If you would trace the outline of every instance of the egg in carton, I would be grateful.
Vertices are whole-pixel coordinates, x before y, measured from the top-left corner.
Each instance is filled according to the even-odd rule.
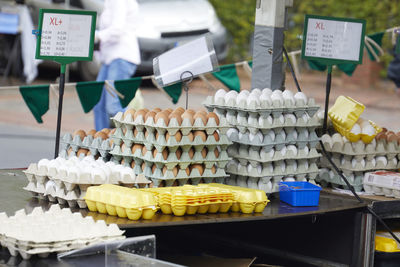
[[[251,166],[256,166],[257,164],[262,163],[277,161],[288,159],[298,160],[303,159],[311,159],[318,158],[321,156],[315,148],[309,149],[307,146],[302,149],[298,149],[295,145],[289,145],[285,146],[280,150],[276,150],[272,148],[266,147],[259,147],[243,145],[236,145],[228,147],[228,152],[230,156],[238,160],[241,164],[245,165],[245,162],[250,162]]]
[[[372,194],[379,195],[383,195],[389,197],[400,198],[400,177],[399,173],[395,172],[382,171],[373,172],[365,173],[363,181],[363,185],[365,192]]]
[[[107,226],[104,221],[94,222],[91,217],[85,217],[84,219],[80,213],[72,213],[70,209],[62,209],[57,205],[52,205],[49,210],[45,212],[39,207],[33,209],[32,213],[27,215],[24,210],[17,211],[14,216],[8,217],[4,214],[0,219],[2,240],[2,245],[7,248],[12,256],[16,256],[21,255],[23,259],[27,260],[33,255],[37,255],[40,257],[47,257],[50,253],[67,251],[81,248],[88,245],[109,240],[119,240],[124,238],[123,233],[115,224]]]
[[[267,88],[263,90],[254,89],[250,92],[244,90],[239,93],[232,91],[227,92],[223,89],[219,89],[214,96],[209,96],[203,104],[211,111],[216,108],[217,113],[223,114],[225,110],[232,111],[238,111],[236,110],[251,112],[259,112],[259,111],[272,113],[273,112],[281,112],[286,111],[299,114],[308,113],[312,116],[318,111],[319,107],[315,103],[314,99],[308,99],[304,93],[300,92],[294,94],[288,90],[283,91],[278,90],[272,91]]]
[[[315,130],[309,129],[304,129],[290,130],[286,129],[270,131],[264,134],[260,131],[255,134],[248,132],[242,133],[235,128],[228,129],[227,135],[228,139],[235,143],[253,146],[266,147],[270,149],[274,148],[279,150],[283,148],[285,145],[290,144],[295,145],[301,149],[307,146],[314,149],[319,141],[318,135],[317,137]]]
[[[320,168],[318,176],[316,177],[316,181],[320,183],[323,187],[327,187],[331,183],[332,187],[343,188],[349,190],[346,183],[343,180],[340,176],[336,174],[336,172],[328,167],[322,167],[324,168]],[[356,191],[358,192],[362,191],[363,187],[362,182],[364,174],[364,172],[355,172],[347,170],[343,170],[342,172],[344,176],[348,179],[349,183],[353,186]]]

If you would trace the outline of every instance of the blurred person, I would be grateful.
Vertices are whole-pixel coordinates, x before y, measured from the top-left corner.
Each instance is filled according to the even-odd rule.
[[[396,87],[396,93],[399,97],[400,95],[400,53],[397,52],[396,49],[399,44],[400,46],[399,40],[400,36],[398,39],[397,37],[396,46],[394,47],[393,54],[394,58],[393,59],[389,64],[387,74],[389,79],[393,81],[395,83]]]
[[[97,81],[112,80],[117,80],[128,79],[136,73],[137,65],[141,63],[139,46],[136,34],[136,20],[139,8],[138,4],[136,0],[121,0],[115,1],[109,0],[105,0],[103,11],[99,19],[99,30],[96,31],[96,42],[100,42],[100,48],[99,52],[100,60],[102,65],[97,77]],[[94,108],[94,113],[95,127],[97,131],[110,127],[110,117],[114,116],[117,112],[124,110],[119,100],[118,96],[111,95],[108,91],[103,88],[101,99]]]

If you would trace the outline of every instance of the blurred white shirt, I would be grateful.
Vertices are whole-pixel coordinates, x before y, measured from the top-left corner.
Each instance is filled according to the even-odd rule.
[[[139,46],[136,34],[137,16],[139,9],[138,4],[136,0],[105,0],[103,12],[100,17],[99,25],[99,29],[96,33],[96,38],[100,39],[100,59],[103,64],[108,64],[115,59],[120,58],[135,64],[137,65],[141,63]]]

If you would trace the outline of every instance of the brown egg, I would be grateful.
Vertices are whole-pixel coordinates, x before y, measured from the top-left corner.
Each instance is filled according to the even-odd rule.
[[[219,148],[215,148],[214,153],[216,158],[218,158],[220,153],[218,149]]]
[[[67,152],[68,156],[73,152],[72,149],[72,147],[71,147],[69,148],[68,148]]]
[[[136,161],[132,160],[131,165],[130,165],[132,169],[135,167],[135,162]]]
[[[112,139],[110,139],[109,142],[110,147],[112,147],[113,143],[114,145],[114,140]]]
[[[111,130],[108,128],[104,128],[100,131],[103,132],[108,135],[109,134]]]
[[[396,134],[400,139],[400,132],[397,132]]]
[[[194,147],[191,147],[188,152],[188,154],[191,160],[193,157],[195,152],[193,148]]]
[[[163,112],[159,112],[159,114],[158,112],[155,118],[155,121],[157,124],[160,119],[164,120],[165,125],[168,125],[169,123],[168,115],[170,115]]]
[[[93,137],[96,133],[96,130],[94,129],[92,129],[87,132],[88,137],[89,135]]]
[[[129,109],[125,111],[123,115],[123,118],[126,119],[128,115],[129,117],[129,114],[132,118],[133,120],[134,118],[134,117],[136,110],[134,109]]]
[[[182,152],[181,148],[178,148],[175,153],[178,160],[180,160],[182,153]]]
[[[388,131],[387,130],[386,135],[396,134],[392,131]]]
[[[155,139],[158,140],[159,134],[156,130],[155,137]]]
[[[117,128],[113,128],[110,132],[109,135],[111,135],[115,134]]]
[[[219,119],[216,113],[212,112],[211,112],[207,114],[207,121],[211,120],[210,119],[210,118],[214,118],[217,125],[219,125]]]
[[[127,128],[123,128],[123,130],[122,130],[124,135],[126,135],[126,134],[128,130]]]
[[[144,135],[146,139],[147,138],[149,134],[149,133],[146,128],[144,131]]]
[[[94,138],[99,138],[99,137],[104,140],[106,140],[108,138],[107,134],[106,134],[103,132],[100,131],[98,132],[94,135]]]
[[[217,169],[215,165],[213,165],[211,169],[211,171],[214,175],[217,171]]]
[[[192,173],[193,169],[197,169],[199,171],[200,175],[203,175],[204,171],[204,166],[201,164],[192,164],[191,166],[190,164],[191,170]]]
[[[87,152],[89,152],[89,150],[87,149],[82,148],[78,149],[78,150],[76,154],[77,158],[78,157],[82,154],[86,156]]]
[[[214,137],[217,142],[221,139],[220,138],[218,131],[215,131],[213,134]]]
[[[191,172],[189,165],[185,170],[186,173],[189,177],[190,174],[190,170]]]
[[[143,145],[141,144],[136,144],[134,145],[133,145],[131,150],[133,155],[138,148],[141,152],[143,148]]]
[[[181,107],[176,108],[173,112],[178,112],[176,113],[183,114],[185,111],[185,109]]]
[[[121,146],[121,152],[125,152],[126,148],[126,144],[124,142]]]
[[[194,120],[198,119],[196,118],[201,118],[202,121],[205,126],[207,123],[207,115],[202,114],[204,113],[198,112],[193,116]]]
[[[86,156],[91,156],[92,154],[90,150],[86,153]]]
[[[162,170],[162,173],[164,176],[167,170],[167,166],[166,168],[165,164]]]
[[[152,173],[154,174],[156,170],[157,169],[155,164],[153,164],[152,167]]]
[[[166,111],[169,113],[172,113],[173,111],[173,109],[172,108],[168,108],[163,111]]]
[[[139,132],[137,128],[135,128],[133,132],[134,137],[136,137],[138,133]]]
[[[155,119],[155,117],[157,113],[155,111],[151,111],[147,113],[146,114],[144,120],[146,122],[148,118],[151,118],[149,117],[153,118],[153,122]]]
[[[168,148],[165,148],[162,152],[163,159],[166,160],[167,160],[169,153]]]
[[[398,138],[396,134],[392,133],[391,134],[387,134],[387,141],[390,142],[397,142],[398,140]]]
[[[204,147],[201,152],[202,157],[205,158],[206,158],[208,151],[206,147]]]
[[[152,151],[153,158],[155,158],[158,152],[159,151],[155,148],[153,148]]]
[[[161,110],[161,109],[157,107],[155,108],[154,108],[151,110],[157,113],[162,111]]]
[[[120,162],[121,165],[124,165],[125,163],[125,159],[122,159]]]
[[[78,129],[80,130],[76,130],[73,134],[74,137],[78,135],[82,141],[86,136],[86,134],[84,130]]]
[[[382,130],[382,132],[387,132],[388,131],[387,128],[383,127]]]
[[[193,132],[189,132],[187,136],[189,140],[189,142],[193,142],[194,138]]]
[[[175,177],[176,177],[178,173],[179,170],[177,166],[175,166],[172,170],[174,178]]]
[[[194,138],[197,138],[195,137],[200,136],[204,143],[207,139],[207,136],[205,131],[197,130],[195,131],[194,132]]]
[[[178,124],[179,125],[183,124],[182,123],[182,121],[181,114],[173,112],[168,116],[169,121],[170,120],[174,118],[174,120],[175,118]]]
[[[146,147],[147,146],[143,146],[142,151],[142,156],[144,156],[147,152],[148,151]]]
[[[145,170],[146,164],[144,161],[141,166],[143,172]]]
[[[189,110],[186,110],[181,116],[182,120],[189,119],[191,125],[195,124],[194,123],[194,113],[193,115],[190,111],[189,113]]]
[[[375,138],[377,140],[386,140],[387,137],[385,132],[381,131],[383,132],[378,133]]]
[[[148,111],[148,109],[141,109],[137,111],[136,111],[134,115],[134,120],[138,119],[137,118],[137,117],[142,116],[143,118],[144,119]]]

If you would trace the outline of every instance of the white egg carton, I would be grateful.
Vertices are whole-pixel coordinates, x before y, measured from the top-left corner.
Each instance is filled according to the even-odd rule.
[[[315,148],[309,149],[307,145],[304,148],[300,149],[293,145],[283,146],[280,150],[276,150],[267,146],[263,147],[250,146],[246,145],[236,144],[228,147],[228,155],[233,158],[237,159],[243,166],[248,162],[253,166],[257,166],[257,164],[277,161],[284,160],[318,159],[321,156]]]
[[[95,161],[90,155],[82,160],[75,158],[66,160],[60,157],[54,160],[50,160],[43,159],[37,164],[33,163],[24,172],[29,182],[24,189],[42,197],[52,202],[58,201],[61,204],[68,204],[71,208],[77,205],[81,208],[86,208],[86,204],[83,198],[88,187],[92,185],[109,184],[119,184],[125,186],[132,187],[139,184],[146,184],[151,183],[141,176],[137,177],[131,168],[116,164],[112,162],[105,163],[100,160]]]
[[[241,133],[237,128],[232,128],[228,130],[227,135],[230,141],[241,144],[262,147],[275,148],[279,150],[285,146],[290,144],[295,145],[300,149],[308,146],[311,148],[315,148],[319,141],[319,139],[314,129],[301,129],[295,130],[294,128],[288,129],[271,130],[264,134],[260,131],[255,134],[249,132]]]
[[[176,134],[177,131],[181,131],[183,136],[188,135],[189,131],[202,130],[206,131],[209,135],[213,133],[217,130],[219,130],[221,134],[225,134],[229,127],[229,126],[224,118],[219,118],[219,124],[217,124],[214,118],[209,118],[205,125],[201,118],[196,119],[192,125],[191,121],[187,118],[183,119],[180,126],[176,118],[171,118],[167,126],[165,122],[161,117],[156,123],[153,117],[148,117],[146,121],[142,115],[137,116],[135,120],[130,116],[126,116],[124,119],[124,115],[121,111],[112,118],[117,128],[127,129],[129,130],[136,129],[143,132],[145,128],[149,133],[157,132],[162,135],[168,132],[171,136]]]
[[[1,246],[7,248],[12,256],[20,256],[27,261],[33,255],[37,255],[42,258],[46,257],[51,253],[68,251],[85,247],[93,244],[111,240],[120,240],[125,238],[123,235],[124,231],[121,231],[116,224],[111,224],[107,226],[105,222],[100,220],[95,222],[91,216],[83,218],[80,213],[72,213],[70,209],[62,209],[57,205],[52,205],[49,210],[45,212],[39,207],[33,209],[32,213],[26,214],[24,210],[17,211],[14,216],[9,217],[4,213],[0,213],[0,240]]]
[[[319,106],[315,104],[315,99],[309,99],[307,100],[304,94],[304,98],[300,98],[290,97],[278,99],[272,99],[267,95],[273,95],[272,91],[267,93],[263,92],[257,97],[253,98],[246,96],[241,97],[239,96],[247,92],[243,91],[240,94],[232,91],[225,94],[232,94],[232,97],[218,97],[218,94],[222,91],[218,90],[214,96],[208,96],[202,104],[207,107],[209,111],[216,109],[220,114],[226,110],[231,112],[242,111],[251,114],[259,114],[265,116],[272,114],[277,114],[292,113],[301,116],[306,113],[311,117],[319,110]],[[234,96],[235,93],[240,97],[238,97]],[[284,90],[284,94],[289,92]]]
[[[136,136],[134,136],[132,130],[127,130],[124,136],[122,128],[118,128],[112,137],[116,146],[120,146],[123,142],[126,146],[130,147],[134,144],[144,144],[149,151],[155,147],[158,150],[162,150],[166,147],[168,147],[170,151],[174,152],[180,147],[183,149],[189,150],[192,146],[196,148],[201,150],[204,146],[220,146],[222,150],[226,150],[226,147],[232,143],[225,134],[221,134],[217,129],[219,139],[218,142],[213,134],[208,134],[205,141],[202,140],[201,136],[195,136],[192,142],[187,135],[183,135],[179,143],[174,136],[170,136],[167,142],[164,134],[160,134],[156,139],[155,133],[148,133],[147,138],[143,132],[138,132]],[[115,149],[114,146],[114,150],[109,153],[113,154]]]
[[[400,173],[396,172],[379,171],[375,172],[371,172],[365,173],[363,181],[363,185],[365,192],[377,195],[383,195],[389,197],[400,198]]]
[[[261,163],[257,162],[251,162],[257,164],[250,164],[249,160],[246,164],[241,164],[236,158],[227,163],[226,172],[232,174],[249,177],[287,177],[307,175],[311,178],[315,177],[318,173],[318,168],[316,163],[317,159],[282,160],[278,161]]]
[[[315,184],[315,175],[300,174],[292,177],[286,177],[284,178],[280,176],[274,177],[269,176],[261,177],[251,177],[239,175],[232,175],[224,181],[229,185],[238,186],[256,189],[262,190],[269,194],[272,193],[279,192],[279,183],[283,181],[307,181],[311,183]]]
[[[325,168],[320,168],[318,176],[316,177],[316,181],[320,183],[323,187],[328,187],[329,183],[330,184],[335,188],[335,187],[340,188],[349,189],[346,184],[340,176],[333,170],[327,167],[323,167]],[[348,180],[350,184],[354,187],[355,191],[359,192],[362,191],[363,186],[363,182],[364,172],[360,171],[353,171],[343,170],[343,174]]]
[[[91,135],[86,136],[82,141],[79,135],[72,137],[71,133],[66,133],[60,141],[61,149],[60,156],[63,156],[64,158],[68,158],[67,150],[71,147],[74,155],[75,155],[79,148],[84,148],[89,150],[93,156],[100,154],[101,157],[105,158],[108,156],[114,145],[110,145],[110,139],[103,140],[103,139],[99,137],[94,139]]]

